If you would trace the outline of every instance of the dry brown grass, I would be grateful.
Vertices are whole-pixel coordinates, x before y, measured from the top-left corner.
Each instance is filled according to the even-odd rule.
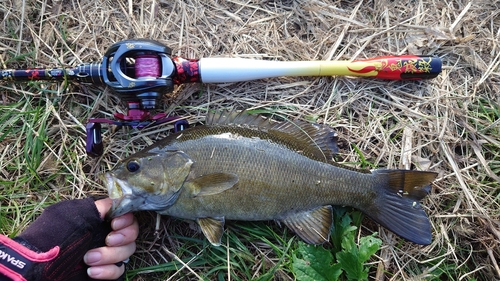
[[[440,172],[431,195],[423,201],[432,222],[434,239],[431,245],[423,247],[402,241],[387,231],[368,223],[369,231],[379,231],[384,243],[370,278],[381,280],[425,280],[434,278],[438,269],[446,272],[440,277],[461,280],[499,280],[500,246],[500,120],[500,1],[438,1],[434,0],[372,1],[199,1],[132,0],[94,1],[4,0],[0,5],[0,63],[2,68],[71,66],[81,62],[98,61],[109,46],[118,41],[130,38],[152,38],[173,48],[174,54],[192,58],[215,56],[264,57],[279,60],[351,60],[393,54],[432,54],[443,58],[443,73],[436,79],[418,82],[394,82],[340,77],[304,78],[277,78],[219,85],[185,85],[177,87],[163,108],[168,114],[186,116],[190,122],[201,121],[207,108],[263,108],[293,118],[312,118],[335,127],[339,132],[342,143],[342,156],[346,162],[360,163],[360,157],[352,147],[358,147],[368,161],[378,166],[393,168],[421,168]],[[29,110],[29,106],[1,107],[3,117],[10,110],[13,117],[4,120],[0,140],[0,180],[4,185],[0,205],[4,207],[1,231],[9,234],[22,230],[45,204],[66,198],[80,198],[92,193],[103,193],[96,175],[111,168],[123,156],[153,142],[171,126],[166,125],[139,133],[132,131],[105,132],[106,152],[101,159],[87,158],[84,148],[84,125],[88,117],[106,116],[125,109],[116,96],[108,90],[74,85],[65,88],[58,84],[33,86],[1,83],[0,88],[1,104],[5,106],[24,100],[45,108],[41,118],[30,125],[23,113]],[[174,238],[164,237],[154,245],[146,230],[139,252],[156,251],[169,256],[160,244],[181,246]],[[47,135],[38,155],[31,154],[33,147],[25,149],[31,139],[42,132]],[[41,157],[35,172],[29,173],[30,157]],[[6,133],[8,128],[21,128],[17,134]],[[169,225],[163,225],[164,233],[170,233]],[[148,280],[147,274],[137,280]],[[147,263],[163,262],[151,259]]]

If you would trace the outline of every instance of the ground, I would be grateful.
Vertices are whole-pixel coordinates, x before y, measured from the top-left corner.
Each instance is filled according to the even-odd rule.
[[[220,84],[183,84],[165,96],[158,111],[171,116],[183,116],[192,124],[203,121],[207,111],[231,108],[258,110],[270,117],[308,120],[331,125],[339,133],[340,161],[355,168],[374,168],[379,167],[430,170],[439,173],[429,196],[421,201],[432,223],[433,241],[429,246],[419,246],[405,241],[367,219],[363,220],[357,236],[375,235],[383,241],[380,249],[368,262],[369,280],[500,280],[500,177],[500,71],[500,1],[432,1],[428,0],[378,1],[195,1],[142,0],[92,1],[7,0],[0,3],[0,65],[1,69],[71,67],[83,62],[99,61],[113,43],[126,39],[149,38],[171,47],[174,55],[190,58],[225,56],[284,61],[313,60],[356,60],[388,55],[416,54],[438,56],[443,62],[442,74],[432,80],[412,81],[390,81],[340,76],[328,77],[284,77]],[[142,130],[120,129],[110,125],[103,125],[104,154],[96,159],[85,154],[85,124],[89,118],[112,117],[113,112],[126,112],[126,106],[120,96],[105,87],[73,83],[13,83],[3,80],[0,84],[0,232],[14,237],[40,214],[44,207],[57,201],[107,193],[98,175],[114,166],[119,160],[168,134],[171,123]],[[298,246],[293,234],[271,223],[233,223],[228,226],[225,246],[215,248],[208,245],[194,224],[170,218],[161,218],[159,232],[154,230],[156,215],[140,212],[141,230],[137,251],[129,265],[132,280],[194,279],[262,279],[293,280],[297,276],[291,261]]]

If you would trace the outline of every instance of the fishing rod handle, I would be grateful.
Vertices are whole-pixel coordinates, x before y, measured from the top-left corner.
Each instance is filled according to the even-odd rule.
[[[370,77],[391,80],[418,80],[435,78],[441,72],[442,66],[441,58],[434,56],[426,56],[404,55],[402,56],[387,56],[364,60],[351,61],[275,61],[237,58],[203,58],[199,60],[199,72],[201,77],[201,81],[205,83],[215,83],[234,82],[284,76],[347,76]]]

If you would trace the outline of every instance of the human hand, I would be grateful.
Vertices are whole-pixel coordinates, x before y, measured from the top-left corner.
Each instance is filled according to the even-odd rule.
[[[46,208],[40,217],[36,220],[22,233],[12,240],[4,236],[0,235],[0,268],[0,280],[4,280],[6,276],[13,280],[46,281],[80,280],[79,281],[114,279],[118,278],[124,273],[124,266],[114,264],[128,258],[135,250],[135,239],[138,233],[137,221],[129,214],[118,217],[110,223],[103,220],[104,216],[111,206],[111,200],[107,199],[95,201],[90,198],[80,200],[73,200],[63,201]],[[100,259],[94,258],[100,255]],[[85,263],[90,265],[89,269]],[[88,273],[92,275],[91,279]]]
[[[135,241],[138,235],[138,223],[133,214],[129,213],[115,218],[111,222],[111,228],[114,230],[108,234],[105,240],[106,246],[89,250],[83,258],[86,264],[90,266],[87,271],[88,275],[94,279],[109,280],[113,280],[118,278],[124,273],[125,265],[116,266],[116,263],[126,260],[133,254],[136,248]],[[108,198],[94,202],[100,214],[102,220],[112,205],[112,200]]]

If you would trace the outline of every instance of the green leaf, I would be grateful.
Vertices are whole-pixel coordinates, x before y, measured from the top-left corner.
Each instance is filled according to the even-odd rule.
[[[351,225],[352,220],[348,213],[347,214],[346,208],[342,207],[334,206],[334,225],[332,233],[331,238],[334,248],[334,252],[338,252],[342,250],[341,244],[342,245],[344,239],[349,239],[354,240],[355,234],[352,232],[356,230],[356,227]]]
[[[349,280],[367,280],[368,276],[368,272],[365,272],[363,264],[358,262],[358,257],[357,252],[338,252],[336,256],[339,263],[344,270]]]
[[[354,240],[349,238],[343,239],[342,246],[344,250],[335,254],[338,262],[344,270],[349,280],[367,280],[368,276],[368,269],[370,268],[364,266],[364,263],[369,260],[372,255],[377,252],[382,242],[381,240],[372,236],[362,237],[360,240],[359,247],[355,245]]]
[[[359,255],[359,259],[360,263],[364,263],[368,261],[372,255],[376,253],[379,249],[382,243],[383,242],[379,239],[373,236],[365,236],[367,237],[362,237],[360,240]]]
[[[382,241],[373,236],[363,237],[359,239],[359,246],[356,242],[358,228],[351,223],[360,223],[362,217],[354,212],[355,222],[351,217],[349,212],[344,208],[336,207],[334,210],[334,227],[332,231],[332,240],[334,244],[334,254],[320,246],[310,246],[300,241],[297,251],[293,255],[293,271],[295,272],[297,280],[304,281],[311,281],[315,280],[324,281],[337,280],[343,272],[348,280],[367,280],[369,267],[365,266],[370,257],[378,251]]]
[[[334,258],[331,252],[325,249],[321,246],[308,245],[302,242],[299,242],[297,251],[293,255],[293,264],[292,264],[297,280],[302,281],[326,281],[337,280],[342,272],[339,264],[334,264]]]

